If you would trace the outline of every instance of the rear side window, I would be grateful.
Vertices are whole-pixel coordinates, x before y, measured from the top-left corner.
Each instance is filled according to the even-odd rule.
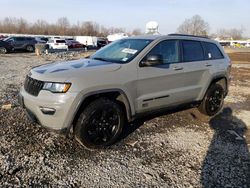
[[[198,61],[204,60],[204,55],[202,46],[200,42],[198,41],[184,40],[183,42],[182,40],[183,52],[183,58],[184,62],[197,61]]]
[[[16,36],[15,41],[25,41],[25,38],[21,37],[17,37]]]
[[[26,40],[31,41],[36,39],[32,38],[28,37],[30,38],[26,38]]]
[[[217,45],[212,43],[207,42],[203,42],[203,44],[205,51],[205,58],[208,59],[220,59],[224,58],[224,57]]]
[[[56,43],[66,43],[65,40],[56,40]]]
[[[163,63],[166,64],[171,63],[175,63],[179,62],[179,42],[176,40],[168,40],[161,42],[154,47],[149,53],[148,55],[161,55],[163,59]]]

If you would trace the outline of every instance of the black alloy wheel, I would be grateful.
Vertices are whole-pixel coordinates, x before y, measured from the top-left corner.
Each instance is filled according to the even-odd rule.
[[[122,109],[120,105],[114,101],[105,98],[101,98],[96,100],[86,107],[86,109],[82,113],[79,118],[77,124],[75,128],[75,136],[78,141],[83,145],[88,148],[99,148],[103,147],[108,146],[114,143],[120,134],[122,130],[124,122],[124,115]]]
[[[206,94],[204,99],[199,107],[199,111],[204,114],[209,116],[213,116],[217,114],[222,108],[224,103],[224,98],[225,92],[222,86],[218,84],[215,84],[211,85]]]

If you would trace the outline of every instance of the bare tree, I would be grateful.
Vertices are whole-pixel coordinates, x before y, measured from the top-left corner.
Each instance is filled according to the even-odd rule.
[[[142,33],[141,29],[137,28],[135,29],[131,32],[132,37],[133,36],[140,35],[142,35]]]
[[[243,35],[242,37],[244,29],[243,28],[239,29],[234,28],[232,29],[222,29],[218,30],[217,34],[217,38],[218,36],[219,38],[224,40],[228,39],[239,40],[243,38]]]
[[[207,36],[209,31],[209,24],[202,19],[201,16],[197,15],[196,15],[189,19],[187,19],[178,27],[177,32],[181,34],[186,34],[202,36]]]
[[[20,33],[24,33],[28,31],[29,25],[27,21],[25,19],[21,18],[17,20],[17,27],[16,25],[17,29],[17,32]]]
[[[28,23],[25,19],[21,18],[17,18],[7,17],[7,18],[0,20],[0,33],[6,33],[27,34],[50,35],[66,35],[75,36],[79,35],[102,36],[106,36],[110,34],[117,33],[124,33],[126,29],[122,28],[112,27],[105,27],[94,22],[89,21],[87,22],[78,22],[75,24],[71,25],[69,21],[66,17],[59,18],[56,23],[49,23],[43,20],[37,20],[36,22],[32,23]],[[133,36],[141,33],[140,29],[136,29],[132,31]]]
[[[243,38],[242,33],[243,35],[243,28],[239,29],[233,28],[235,29],[231,29],[229,33],[230,33],[231,38],[234,40],[239,40]]]
[[[124,28],[120,28],[110,27],[109,30],[109,34],[120,33],[125,33],[126,30]]]
[[[58,19],[56,24],[58,32],[58,34],[62,35],[66,35],[67,33],[68,28],[70,27],[70,23],[68,19],[65,17],[60,18]]]
[[[82,27],[83,34],[86,35],[92,35],[97,36],[99,32],[99,24],[89,21],[87,22],[83,22],[81,27]]]

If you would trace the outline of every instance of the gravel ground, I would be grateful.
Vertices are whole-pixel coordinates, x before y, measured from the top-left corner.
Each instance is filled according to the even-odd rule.
[[[81,54],[62,55],[57,55],[37,57],[32,54],[21,53],[0,56],[0,182],[0,187],[124,187],[246,187],[250,187],[250,92],[250,64],[235,65],[232,70],[233,78],[229,95],[225,102],[225,107],[221,113],[213,118],[209,118],[199,114],[196,109],[192,109],[163,115],[158,117],[148,117],[129,124],[124,132],[120,141],[115,145],[105,150],[89,151],[84,149],[74,140],[48,131],[37,125],[31,124],[27,119],[24,112],[17,103],[17,97],[18,91],[27,73],[31,67],[58,60],[79,58]],[[12,104],[10,109],[4,109],[8,104]]]

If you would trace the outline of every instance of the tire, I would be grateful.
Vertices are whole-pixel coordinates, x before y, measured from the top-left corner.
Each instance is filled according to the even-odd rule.
[[[207,91],[205,96],[202,102],[198,108],[198,109],[201,113],[209,116],[213,116],[217,114],[222,108],[224,103],[224,100],[225,92],[222,86],[218,84],[214,83],[216,84],[212,84]]]
[[[0,47],[0,54],[6,54],[8,52],[6,48],[2,47]]]
[[[34,48],[32,45],[28,45],[26,48],[27,51],[30,52],[34,52],[35,49]]]
[[[74,131],[75,138],[80,144],[88,149],[94,149],[103,148],[112,145],[117,139],[121,133],[124,125],[125,120],[123,111],[120,105],[114,101],[109,99],[101,98],[94,101],[87,106],[80,115],[75,126]]]

